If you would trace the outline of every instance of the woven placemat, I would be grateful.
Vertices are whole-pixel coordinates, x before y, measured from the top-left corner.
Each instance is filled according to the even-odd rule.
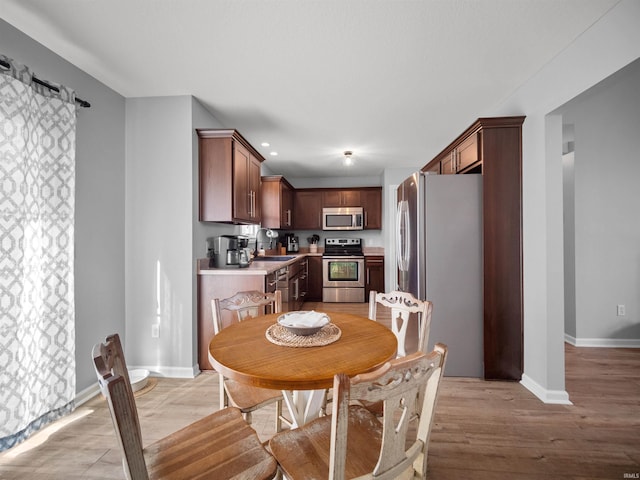
[[[313,335],[303,336],[293,334],[283,326],[278,324],[271,325],[266,331],[266,338],[271,342],[277,345],[292,347],[312,347],[328,345],[338,340],[341,335],[341,331],[339,327],[334,324],[329,323]]]

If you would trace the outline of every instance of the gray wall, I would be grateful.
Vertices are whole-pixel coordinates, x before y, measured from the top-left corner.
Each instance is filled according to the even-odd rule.
[[[562,190],[562,117],[554,111],[592,86],[640,57],[640,2],[622,0],[603,17],[501,104],[486,112],[486,116],[523,114],[527,116],[523,128],[523,197],[524,307],[524,384],[545,401],[567,402],[564,382],[564,298]]]
[[[559,110],[565,123],[574,125],[575,228],[575,295],[573,307],[575,311],[575,331],[572,336],[576,338],[578,344],[616,345],[616,340],[636,340],[636,346],[640,345],[640,226],[638,218],[640,166],[640,157],[638,151],[638,134],[640,130],[640,59],[631,64],[565,105]],[[626,306],[626,316],[617,316],[616,307],[619,303]],[[570,230],[565,229],[565,235],[570,237]]]
[[[129,366],[142,366],[158,372],[165,366],[173,366],[177,375],[184,375],[192,368],[192,294],[192,173],[191,96],[130,98],[126,100],[126,282],[126,353]],[[154,324],[159,325],[160,337],[151,339],[151,329]]]
[[[91,103],[91,108],[78,110],[76,143],[75,268],[76,337],[76,373],[77,391],[80,392],[96,382],[90,355],[93,344],[114,332],[124,332],[125,319],[124,260],[124,222],[125,212],[124,176],[125,142],[124,137],[125,101],[123,97],[0,19],[0,51],[17,62],[28,65],[40,78],[64,84],[76,90],[78,96]]]
[[[129,365],[147,368],[160,375],[188,377],[198,374],[197,359],[196,259],[206,257],[206,237],[226,233],[239,233],[240,227],[198,222],[198,157],[196,128],[222,128],[221,124],[192,96],[127,98],[126,127],[127,140],[126,199],[126,322],[127,356]],[[159,338],[152,338],[151,330],[153,324],[159,325]]]

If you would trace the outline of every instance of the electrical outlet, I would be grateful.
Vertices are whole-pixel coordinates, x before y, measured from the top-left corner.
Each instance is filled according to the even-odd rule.
[[[626,314],[626,310],[625,305],[621,304],[618,304],[617,307],[617,316],[625,316]]]
[[[158,338],[160,333],[159,324],[152,324],[151,334],[152,338]]]

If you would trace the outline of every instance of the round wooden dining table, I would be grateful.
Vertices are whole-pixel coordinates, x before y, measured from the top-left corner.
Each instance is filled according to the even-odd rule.
[[[341,338],[327,345],[310,347],[294,347],[278,345],[270,341],[266,335],[267,329],[276,323],[279,314],[261,316],[233,324],[215,335],[209,344],[209,358],[215,369],[226,377],[248,385],[257,387],[282,390],[295,425],[300,425],[317,416],[322,402],[321,395],[332,386],[335,373],[344,373],[351,377],[375,369],[396,356],[397,339],[390,329],[373,320],[353,314],[330,312],[330,321],[341,330]],[[300,391],[307,391],[301,396]]]

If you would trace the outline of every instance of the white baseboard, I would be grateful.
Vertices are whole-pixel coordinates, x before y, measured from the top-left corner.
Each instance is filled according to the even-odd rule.
[[[577,347],[589,347],[612,348],[640,348],[640,339],[620,339],[598,338],[577,338],[565,333],[565,342]]]
[[[146,369],[150,371],[150,375],[156,377],[179,378],[195,378],[200,372],[199,366],[196,364],[191,367],[184,367],[156,366],[141,365],[131,366],[128,367],[129,370],[138,369]]]
[[[97,380],[94,384],[77,393],[75,399],[75,408],[81,405],[100,393],[100,389]]]
[[[201,373],[199,367],[197,364],[190,368],[178,367],[166,367],[134,366],[130,366],[129,370],[139,368],[149,370],[151,376],[157,377],[176,378],[194,378]],[[96,380],[96,383],[84,389],[76,394],[75,399],[75,406],[78,407],[100,393],[100,389]]]
[[[547,390],[525,374],[523,374],[520,383],[542,401],[548,404],[553,404],[572,405],[572,403],[569,399],[569,395],[566,391],[552,390]]]

